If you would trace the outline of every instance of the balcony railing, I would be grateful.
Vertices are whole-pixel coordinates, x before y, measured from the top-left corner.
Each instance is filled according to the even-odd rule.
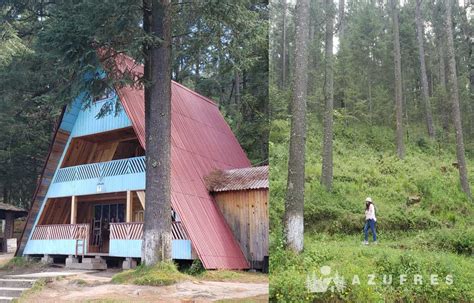
[[[38,225],[36,226],[32,235],[32,240],[69,240],[88,239],[89,231],[89,224],[54,224],[52,225]]]
[[[110,223],[110,240],[139,240],[143,238],[143,223],[134,222],[132,223]],[[185,240],[189,239],[184,227],[181,222],[172,222],[172,234],[173,240]]]
[[[105,162],[87,164],[63,168],[59,169],[53,182],[54,183],[70,182],[73,181],[91,179],[100,179],[108,177],[140,173],[144,173],[146,168],[144,155],[143,157],[138,157],[116,160]]]

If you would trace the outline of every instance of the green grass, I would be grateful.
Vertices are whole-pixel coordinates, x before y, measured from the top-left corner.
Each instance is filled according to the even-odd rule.
[[[49,278],[43,278],[36,280],[36,281],[31,288],[23,292],[19,298],[14,300],[13,302],[19,302],[19,303],[23,302],[27,299],[31,298],[32,297],[36,294],[40,292],[46,287],[47,283],[51,281],[51,279]]]
[[[122,284],[131,284],[142,285],[159,286],[170,285],[189,278],[190,277],[178,271],[176,265],[172,262],[161,262],[154,266],[149,266],[139,265],[136,269],[124,271],[113,276],[112,281],[113,283]]]
[[[435,301],[474,301],[474,294],[471,290],[474,270],[474,205],[460,189],[458,171],[451,164],[456,161],[453,142],[446,149],[446,144],[423,139],[423,130],[409,129],[410,137],[407,141],[407,155],[403,161],[394,156],[394,133],[391,129],[380,127],[370,127],[354,124],[347,127],[336,119],[334,149],[334,187],[332,192],[327,192],[319,183],[321,172],[321,127],[311,120],[307,140],[305,210],[305,252],[298,257],[283,249],[282,236],[282,221],[286,183],[289,125],[287,121],[273,120],[270,143],[271,181],[271,215],[270,296],[271,301],[293,302],[310,301],[317,299],[338,302],[368,301],[373,302],[393,302],[400,300],[406,302]],[[318,272],[322,265],[328,265],[341,274],[363,276],[371,272],[388,272],[396,274],[418,270],[426,275],[430,272],[454,274],[454,284],[449,286],[413,285],[394,285],[390,287],[358,285],[348,287],[344,293],[317,295],[306,291],[305,285],[307,273]],[[361,245],[364,220],[364,199],[370,195],[376,204],[379,245],[366,247]],[[474,175],[474,150],[468,150],[468,167],[471,180]],[[421,196],[421,203],[407,204],[408,196]]]
[[[268,275],[263,273],[255,272],[236,271],[226,270],[213,270],[211,271],[205,271],[196,276],[194,276],[201,280],[211,281],[230,282],[253,283],[263,283],[268,282]]]
[[[227,282],[258,283],[263,283],[268,281],[268,275],[260,273],[254,273],[242,271],[222,270],[205,270],[199,261],[195,261],[191,267],[181,272],[177,268],[175,264],[171,262],[164,262],[152,267],[143,266],[143,265],[137,267],[136,269],[124,271],[113,276],[112,282],[118,284],[131,284],[157,286],[170,285],[181,281],[188,280],[218,281]]]
[[[30,268],[35,267],[33,268],[38,268],[43,266],[42,264],[36,261],[31,261],[24,257],[14,257],[11,259],[5,264],[0,267],[0,271],[1,270],[9,271],[22,268]]]

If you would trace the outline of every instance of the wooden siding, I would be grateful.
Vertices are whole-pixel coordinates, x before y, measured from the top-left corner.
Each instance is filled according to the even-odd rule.
[[[264,256],[268,256],[268,239],[269,225],[268,202],[268,189],[260,189],[256,190],[249,190],[220,192],[214,194],[215,200],[227,221],[240,245],[248,261],[249,260],[253,267],[257,267],[261,266],[260,262],[264,260]]]
[[[19,246],[17,250],[17,255],[22,255],[24,249],[29,238],[37,217],[37,215],[46,196],[50,184],[61,159],[64,150],[67,144],[70,134],[67,132],[59,129],[55,134],[50,150],[50,153],[45,164],[42,175],[39,179],[39,183],[33,198],[32,205],[29,211],[24,231],[23,231]]]
[[[37,224],[39,225],[52,224],[66,224],[70,223],[71,209],[71,197],[67,198],[57,198],[49,199],[46,201]]]

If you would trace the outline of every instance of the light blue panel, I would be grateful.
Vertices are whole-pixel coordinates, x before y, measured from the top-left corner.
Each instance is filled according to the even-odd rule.
[[[192,259],[191,250],[191,241],[189,240],[172,240],[172,258],[175,259],[191,260]]]
[[[72,137],[76,137],[98,133],[126,127],[132,126],[131,122],[124,110],[120,109],[116,115],[115,112],[115,108],[111,109],[110,113],[98,119],[97,115],[104,104],[109,101],[114,108],[117,97],[115,94],[113,97],[99,101],[94,103],[88,108],[80,110],[74,124],[71,134]]]
[[[62,240],[32,240],[30,239],[27,243],[23,255],[34,254],[55,254],[70,255],[74,255],[76,246],[76,240],[69,239],[69,240],[64,239]]]
[[[109,256],[126,257],[130,257],[141,258],[142,240],[110,240],[109,251]],[[191,240],[172,240],[172,259],[183,259],[190,260],[192,259],[191,252]]]
[[[81,109],[81,103],[80,101],[82,97],[81,95],[80,97],[76,98],[72,103],[67,106],[66,111],[65,111],[60,125],[60,129],[65,130],[63,131],[71,132],[72,130],[78,115]]]
[[[52,183],[48,191],[48,198],[66,197],[74,195],[76,196],[117,192],[121,192],[131,190],[145,190],[145,172],[142,173],[128,174],[124,175],[105,177],[101,180],[97,178],[93,179],[77,180],[68,182]],[[101,185],[101,191],[97,191],[99,182]]]
[[[142,240],[123,240],[119,239],[121,240],[110,240],[109,249],[109,256],[126,257],[130,257],[141,258],[142,244]]]

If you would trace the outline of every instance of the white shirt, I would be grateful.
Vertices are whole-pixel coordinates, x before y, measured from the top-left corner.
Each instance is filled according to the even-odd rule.
[[[373,204],[370,204],[369,209],[365,211],[365,214],[366,220],[373,219],[375,221],[376,221],[375,212],[375,208]]]

